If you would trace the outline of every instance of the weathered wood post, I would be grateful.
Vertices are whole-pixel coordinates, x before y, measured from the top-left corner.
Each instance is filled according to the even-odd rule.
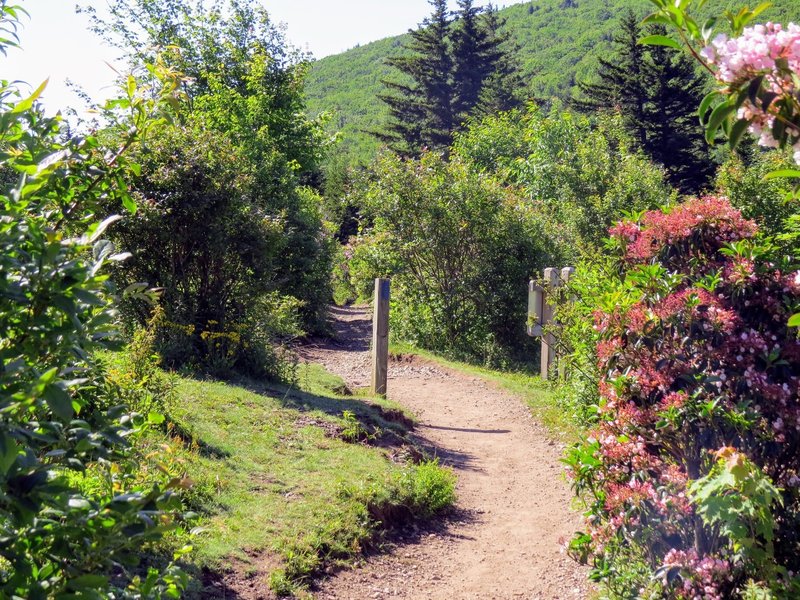
[[[551,325],[554,314],[554,307],[551,298],[555,289],[560,286],[559,270],[555,268],[546,268],[544,272],[545,287],[543,308],[542,313],[542,323],[544,327]],[[540,375],[543,380],[548,380],[551,367],[556,360],[556,355],[555,338],[552,333],[546,332],[541,338],[541,366]]]
[[[528,308],[528,313],[527,334],[532,337],[540,337],[542,333],[544,297],[544,288],[532,279],[529,283]]]
[[[390,279],[375,279],[372,348],[372,394],[385,396],[387,392],[389,333]]]
[[[575,267],[564,267],[561,271],[561,284],[564,285],[568,284],[571,278],[575,271]],[[558,356],[558,374],[560,379],[566,379],[567,372],[566,369],[566,362],[562,356]]]

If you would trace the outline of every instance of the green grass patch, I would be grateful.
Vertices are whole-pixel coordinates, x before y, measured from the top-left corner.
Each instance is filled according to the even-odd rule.
[[[398,406],[384,400],[355,398],[344,395],[344,382],[315,365],[301,367],[297,386],[289,387],[242,381],[235,384],[176,377],[175,398],[169,412],[173,422],[161,445],[166,446],[170,470],[182,469],[195,484],[185,493],[191,508],[201,514],[197,524],[204,530],[193,538],[195,566],[219,572],[231,565],[269,582],[275,592],[289,594],[306,585],[311,578],[330,565],[350,560],[378,540],[382,529],[405,520],[430,517],[454,502],[455,475],[433,463],[414,464],[390,460],[408,443],[405,437],[410,422]],[[269,573],[258,572],[264,562],[272,564]],[[149,440],[156,447],[160,440]]]
[[[550,384],[543,381],[540,377],[522,371],[512,372],[502,372],[448,359],[406,343],[393,341],[390,346],[390,353],[400,355],[415,355],[461,372],[493,382],[525,401],[535,419],[545,427],[553,438],[569,443],[579,440],[582,428],[557,401]]]

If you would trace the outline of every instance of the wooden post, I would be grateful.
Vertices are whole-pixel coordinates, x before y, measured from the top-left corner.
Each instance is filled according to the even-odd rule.
[[[572,275],[576,272],[574,267],[564,267],[561,271],[561,284],[564,285],[568,284]],[[559,379],[563,380],[566,379],[567,372],[566,367],[566,362],[562,356],[558,356],[558,371]]]
[[[389,340],[388,335],[389,325],[390,279],[376,279],[373,312],[372,363],[372,394],[385,396],[387,392],[388,364],[388,354]]]
[[[538,337],[542,335],[542,326],[544,289],[534,281],[529,281],[528,311],[528,315],[527,332],[530,337]]]
[[[559,270],[555,268],[548,268],[544,270],[545,292],[542,323],[545,328],[552,324],[554,309],[551,299],[554,289],[560,285]],[[555,338],[550,332],[542,336],[541,347],[541,366],[540,375],[543,380],[548,380],[551,367],[556,360]]]

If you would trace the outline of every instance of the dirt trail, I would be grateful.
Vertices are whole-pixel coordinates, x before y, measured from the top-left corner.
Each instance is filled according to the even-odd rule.
[[[551,441],[519,400],[477,378],[420,361],[397,361],[390,363],[387,395],[418,415],[417,436],[437,453],[443,463],[452,467],[458,476],[456,517],[434,531],[411,531],[386,554],[372,557],[358,568],[344,571],[321,583],[314,595],[319,600],[385,598],[428,599],[567,599],[587,597],[586,574],[563,553],[563,544],[580,526],[580,517],[569,510],[571,493],[562,477],[559,459],[563,448]],[[370,308],[334,308],[336,341],[309,345],[301,350],[303,359],[321,363],[353,387],[369,385],[369,337],[372,329]]]

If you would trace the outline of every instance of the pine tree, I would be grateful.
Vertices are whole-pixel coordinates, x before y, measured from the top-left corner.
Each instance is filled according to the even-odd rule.
[[[478,103],[473,112],[478,115],[489,115],[515,108],[522,104],[522,95],[526,86],[521,74],[521,69],[517,58],[518,46],[512,43],[510,31],[504,30],[506,19],[500,18],[497,7],[489,4],[483,16],[484,20],[484,27],[488,35],[488,39],[498,54],[493,69],[485,80],[479,96]]]
[[[695,194],[700,192],[713,176],[716,165],[709,158],[710,151],[696,113],[696,109],[705,94],[706,80],[698,74],[694,65],[684,54],[663,46],[654,46],[649,49],[645,58],[644,79],[648,95],[645,117],[648,132],[645,149],[652,159],[666,168],[670,182],[683,192]],[[654,34],[665,34],[664,28],[647,31]]]
[[[446,0],[429,0],[433,7],[433,14],[425,20],[419,29],[410,31],[412,41],[406,48],[407,54],[387,59],[387,64],[409,77],[413,83],[405,84],[387,80],[381,81],[391,93],[379,95],[380,99],[389,105],[391,117],[388,132],[375,134],[397,152],[406,155],[417,155],[423,147],[444,148],[450,145],[454,129],[453,92],[452,77],[453,65],[448,34],[450,24]]]
[[[642,148],[646,140],[645,117],[645,107],[648,95],[642,69],[643,65],[644,47],[638,43],[642,36],[642,32],[638,17],[630,9],[622,18],[618,34],[614,37],[615,53],[612,60],[600,58],[597,74],[599,82],[578,82],[578,86],[584,97],[573,99],[572,105],[584,111],[615,110],[621,113],[627,128]]]
[[[614,110],[621,114],[626,127],[643,151],[654,161],[664,166],[670,183],[684,193],[698,193],[708,182],[715,168],[695,112],[704,95],[705,81],[696,71],[692,63],[679,52],[660,46],[644,47],[638,43],[645,34],[636,16],[632,11],[623,16],[620,34],[614,40],[616,51],[611,59],[599,59],[598,82],[578,82],[583,97],[573,100],[573,105],[583,110]],[[663,33],[663,30],[651,29],[646,33]]]
[[[498,17],[496,9],[490,5],[487,11],[475,7],[473,0],[459,0],[456,23],[450,22],[446,0],[429,0],[433,7],[433,14],[424,21],[421,28],[410,32],[412,40],[403,55],[388,59],[387,64],[404,74],[411,83],[383,80],[387,93],[378,96],[389,106],[391,119],[386,132],[373,133],[399,154],[416,156],[423,147],[442,149],[450,145],[455,132],[471,114],[493,110],[507,110],[519,104],[513,93],[520,84],[515,63],[507,51],[508,34],[500,31],[503,23]]]

